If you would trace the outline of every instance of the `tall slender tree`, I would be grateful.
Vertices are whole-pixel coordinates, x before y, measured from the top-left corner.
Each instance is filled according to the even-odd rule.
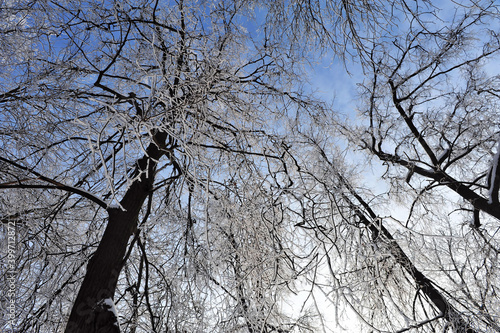
[[[302,205],[309,208],[305,226],[316,230],[315,236],[326,249],[317,248],[326,257],[337,296],[341,298],[375,331],[462,332],[491,332],[500,330],[497,288],[499,251],[498,226],[499,214],[497,169],[500,132],[498,112],[498,72],[495,66],[500,50],[498,35],[498,8],[494,2],[486,1],[455,6],[453,13],[436,11],[420,12],[384,38],[365,44],[366,79],[360,87],[359,115],[355,120],[334,118],[322,120],[324,124],[330,122],[333,133],[341,132],[346,139],[347,155],[352,156],[354,150],[364,152],[366,157],[379,172],[381,182],[369,192],[370,185],[361,183],[345,172],[346,168],[328,139],[311,133],[304,134],[315,149],[307,168],[302,168],[311,182],[320,184]],[[353,173],[361,171],[352,166]],[[364,156],[354,155],[358,161]]]

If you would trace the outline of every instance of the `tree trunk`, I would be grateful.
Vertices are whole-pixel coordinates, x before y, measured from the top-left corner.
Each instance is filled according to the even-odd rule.
[[[122,266],[129,239],[135,232],[140,211],[147,197],[150,193],[154,180],[157,162],[166,151],[157,145],[165,141],[166,135],[160,132],[155,135],[152,143],[148,146],[145,156],[138,160],[135,171],[135,175],[141,175],[132,184],[120,202],[122,208],[108,208],[109,220],[96,252],[89,261],[86,274],[72,309],[66,328],[64,333],[120,333],[117,317],[106,304],[104,300],[113,299],[115,290]]]
[[[131,214],[127,212],[123,212],[116,208],[108,209],[109,219],[106,229],[97,250],[88,263],[86,275],[80,289],[72,309],[65,333],[88,332],[86,333],[101,332],[108,332],[101,329],[105,326],[109,325],[113,326],[114,321],[107,323],[102,320],[104,310],[98,306],[99,301],[106,299],[113,299],[114,293],[119,275],[122,267],[122,262],[126,251],[129,238],[133,233],[137,225],[137,214]],[[119,332],[119,330],[109,330],[109,332]],[[98,323],[101,327],[97,327]]]
[[[432,281],[428,278],[417,268],[399,245],[390,232],[382,224],[376,225],[370,221],[361,211],[352,206],[360,220],[370,231],[374,239],[383,238],[391,244],[390,248],[391,252],[397,263],[401,266],[410,274],[421,291],[440,312],[442,316],[451,326],[456,333],[477,333],[469,324],[466,319],[454,308],[434,285]]]
[[[381,221],[374,223],[371,221],[378,220],[378,216],[369,205],[354,189],[339,172],[337,175],[341,181],[366,211],[367,215],[360,209],[345,195],[344,198],[361,223],[370,231],[373,240],[382,239],[390,243],[390,250],[397,263],[405,269],[412,277],[418,287],[434,306],[441,312],[440,314],[451,326],[455,333],[478,333],[469,324],[466,318],[453,307],[438,289],[434,286],[433,282],[418,269],[393,237],[389,230],[385,228]]]

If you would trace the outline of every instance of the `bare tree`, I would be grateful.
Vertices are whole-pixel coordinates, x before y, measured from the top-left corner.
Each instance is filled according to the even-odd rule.
[[[456,7],[455,17],[444,17],[430,2],[382,1],[177,1],[97,2],[7,2],[2,12],[1,73],[0,210],[2,225],[16,223],[18,331],[41,332],[183,332],[206,331],[233,332],[310,332],[322,326],[320,305],[294,319],[281,308],[288,294],[307,284],[312,299],[315,289],[353,309],[374,331],[449,330],[472,333],[498,329],[497,283],[498,243],[496,223],[499,218],[498,117],[498,77],[488,68],[500,48],[495,30],[485,22],[498,18],[495,3],[481,2]],[[303,66],[321,54],[359,57],[370,78],[363,85],[362,121],[353,125],[337,119],[303,87]],[[389,191],[377,197],[356,181],[358,170],[339,156],[349,153],[335,140],[341,135],[350,141],[346,148],[357,147],[386,164]],[[396,203],[410,203],[405,222],[394,210]]]
[[[499,128],[498,107],[498,72],[493,64],[498,60],[500,46],[496,29],[499,8],[492,1],[454,7],[452,12],[428,12],[413,16],[402,24],[405,28],[372,43],[368,53],[367,79],[361,87],[360,118],[355,122],[332,120],[332,128],[342,131],[351,147],[362,150],[381,169],[388,190],[377,189],[378,196],[364,190],[365,186],[352,180],[338,165],[342,164],[322,141],[310,138],[315,145],[323,165],[330,170],[327,177],[314,177],[323,184],[324,201],[315,198],[317,212],[331,209],[333,215],[343,217],[333,229],[339,236],[332,241],[323,236],[321,240],[332,247],[339,256],[348,254],[343,265],[326,253],[331,260],[331,275],[336,282],[336,292],[376,331],[417,331],[488,332],[498,331],[498,261],[499,247],[498,230],[499,210],[497,176]],[[319,175],[317,164],[311,164],[309,175]],[[315,222],[328,228],[329,224],[324,220]]]
[[[279,169],[282,148],[271,125],[289,111],[295,112],[308,103],[288,85],[295,76],[293,67],[282,67],[284,55],[265,35],[251,40],[242,25],[253,5],[244,1],[106,3],[71,1],[63,3],[37,2],[8,5],[13,17],[22,16],[27,25],[14,28],[16,35],[24,36],[32,53],[13,63],[2,93],[1,157],[2,221],[15,221],[18,227],[18,303],[22,305],[18,319],[19,331],[60,331],[67,321],[65,332],[119,332],[120,324],[130,331],[203,331],[220,326],[222,331],[287,331],[297,323],[279,316],[279,288],[271,289],[288,279],[288,274],[281,273],[282,260],[272,242],[266,242],[274,233],[260,215],[263,206],[247,205],[249,198],[234,198],[230,207],[221,204],[232,188],[243,187],[242,175],[257,175],[262,165]],[[256,209],[248,219],[241,217],[243,207]],[[233,205],[241,206],[236,215],[222,213]],[[223,315],[217,312],[215,303],[228,312]],[[259,193],[247,193],[258,203]],[[234,304],[237,309],[234,313],[228,310]],[[264,204],[272,210],[272,200]],[[281,274],[273,277],[272,268]],[[257,182],[263,188],[267,180]]]

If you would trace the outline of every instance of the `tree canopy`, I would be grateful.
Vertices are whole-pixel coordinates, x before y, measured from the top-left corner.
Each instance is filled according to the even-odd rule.
[[[499,271],[500,167],[499,69],[499,7],[495,1],[443,2],[392,0],[300,1],[148,1],[67,1],[4,1],[0,6],[0,191],[1,239],[7,245],[10,228],[15,227],[15,248],[1,248],[1,309],[15,303],[15,317],[2,310],[2,328],[10,332],[298,332],[337,331],[355,321],[363,332],[500,332]],[[325,100],[314,77],[314,66],[325,59],[363,78],[351,110],[339,110],[335,100]],[[9,282],[15,275],[15,289]]]

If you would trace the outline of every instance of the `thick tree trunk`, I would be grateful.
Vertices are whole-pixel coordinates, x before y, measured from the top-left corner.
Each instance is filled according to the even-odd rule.
[[[109,220],[96,252],[89,261],[86,274],[72,309],[66,328],[65,333],[120,333],[118,321],[115,315],[107,305],[105,300],[113,299],[115,290],[122,266],[129,239],[135,232],[140,211],[147,197],[150,193],[154,180],[157,162],[165,152],[157,145],[161,142],[165,142],[166,135],[162,133],[157,133],[147,150],[147,154],[137,162],[135,175],[139,176],[127,191],[120,203],[123,208],[108,208]]]
[[[121,211],[116,208],[108,209],[109,215],[109,220],[103,236],[97,250],[88,263],[86,275],[80,289],[72,310],[66,329],[66,333],[87,332],[85,333],[102,332],[119,332],[118,327],[113,324],[117,318],[105,318],[107,310],[97,304],[104,299],[113,299],[114,293],[119,275],[122,267],[122,261],[126,251],[129,238],[136,228],[137,222],[137,215]],[[104,326],[110,326],[110,330],[104,330]]]

